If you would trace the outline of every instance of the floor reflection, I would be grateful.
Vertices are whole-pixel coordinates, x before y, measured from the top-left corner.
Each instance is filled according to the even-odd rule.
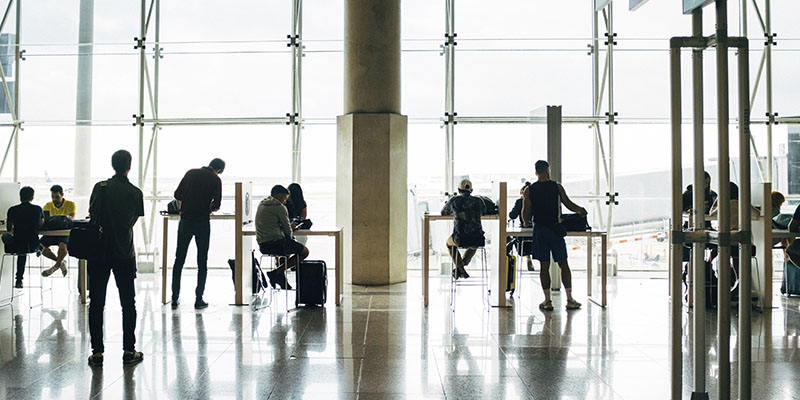
[[[199,312],[188,306],[173,310],[160,304],[159,280],[143,274],[137,281],[139,317],[137,324],[137,345],[145,354],[145,362],[131,367],[121,364],[121,313],[114,293],[109,293],[106,311],[106,356],[104,368],[90,368],[85,364],[89,346],[85,307],[78,304],[77,293],[55,288],[40,307],[28,308],[26,296],[16,297],[12,307],[0,307],[0,399],[130,398],[143,399],[292,398],[460,398],[625,399],[658,398],[669,391],[668,337],[668,306],[665,280],[641,279],[611,279],[610,307],[605,310],[586,302],[582,310],[566,311],[559,295],[554,295],[555,311],[543,314],[536,306],[542,301],[536,276],[526,276],[519,284],[519,296],[509,300],[513,307],[486,309],[476,288],[459,288],[457,312],[449,308],[447,279],[434,280],[430,308],[421,307],[419,276],[412,273],[407,283],[384,287],[348,287],[343,305],[285,311],[282,298],[263,310],[229,306],[231,293],[207,291],[211,307]],[[753,398],[793,399],[800,371],[797,367],[800,326],[800,299],[775,297],[780,307],[767,314],[753,313]],[[707,313],[708,391],[713,399],[716,395],[716,314]],[[690,337],[684,336],[684,391],[688,399],[691,389]],[[229,275],[212,273],[207,287],[230,287]],[[685,309],[684,332],[691,332],[691,316]],[[575,296],[581,298],[582,277],[577,275]],[[732,333],[736,333],[737,316],[732,315]],[[735,389],[736,358],[734,353],[733,372]],[[736,350],[735,336],[730,346]]]

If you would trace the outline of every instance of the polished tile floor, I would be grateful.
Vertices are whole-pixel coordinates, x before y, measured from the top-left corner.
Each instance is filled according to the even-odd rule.
[[[585,301],[585,276],[576,273],[576,296],[584,302],[583,310],[566,312],[563,297],[555,295],[556,311],[542,314],[536,307],[542,297],[536,276],[525,276],[513,308],[484,310],[477,286],[460,288],[455,313],[448,308],[448,279],[433,279],[430,308],[422,308],[419,272],[409,272],[409,283],[380,287],[347,286],[345,303],[338,308],[333,305],[331,292],[326,308],[284,311],[283,296],[272,307],[253,312],[252,308],[228,306],[233,297],[230,276],[223,271],[212,273],[207,286],[209,309],[194,311],[188,298],[176,312],[160,304],[159,280],[143,273],[137,281],[137,347],[146,354],[143,364],[123,367],[121,360],[121,315],[114,285],[110,283],[106,317],[106,363],[101,369],[86,366],[89,344],[86,309],[78,303],[74,280],[52,279],[53,290],[43,294],[43,304],[30,308],[25,290],[12,307],[0,308],[0,399],[134,398],[139,399],[317,399],[522,398],[551,399],[667,399],[669,389],[667,280],[661,279],[612,278],[608,310]],[[800,299],[775,298],[778,307],[769,314],[753,314],[753,399],[800,399],[800,350]],[[707,373],[711,398],[716,398],[716,340],[709,334]],[[689,339],[684,335],[684,399],[691,394],[691,366],[688,360]],[[193,278],[185,277],[184,293],[192,294]],[[709,313],[708,332],[715,331],[714,313]],[[689,313],[684,313],[685,333],[690,330]],[[33,291],[33,303],[39,303],[39,292]]]

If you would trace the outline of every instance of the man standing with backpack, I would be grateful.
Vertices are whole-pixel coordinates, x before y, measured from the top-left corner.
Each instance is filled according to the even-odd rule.
[[[122,309],[123,337],[123,364],[133,364],[143,361],[143,353],[135,350],[135,328],[136,324],[135,291],[136,263],[133,235],[133,228],[139,217],[144,216],[143,192],[130,183],[127,176],[130,170],[132,157],[127,150],[119,150],[112,155],[112,165],[116,174],[110,179],[97,183],[92,190],[89,210],[92,221],[98,224],[102,231],[102,241],[103,255],[95,259],[89,259],[87,269],[91,284],[89,314],[89,325],[91,340],[92,354],[88,360],[90,366],[102,366],[104,357],[103,328],[104,310],[108,281],[113,270]]]
[[[533,225],[533,255],[540,263],[540,277],[545,299],[538,307],[544,311],[552,311],[553,307],[550,294],[551,279],[549,265],[552,258],[559,266],[561,270],[562,281],[568,298],[566,306],[568,310],[580,308],[582,304],[573,299],[571,273],[567,259],[567,251],[564,236],[565,232],[558,232],[564,228],[559,226],[561,219],[561,207],[562,203],[570,210],[583,216],[587,215],[587,211],[570,200],[561,184],[550,179],[550,167],[548,161],[540,160],[535,163],[535,170],[538,180],[526,188],[523,194],[523,205],[522,214],[525,221],[531,221]]]
[[[218,175],[222,173],[225,167],[224,161],[215,157],[208,166],[189,170],[184,176],[173,196],[180,202],[180,220],[178,230],[176,256],[173,268],[171,307],[175,310],[179,304],[181,274],[190,242],[193,236],[197,247],[197,266],[198,270],[194,309],[202,309],[209,306],[203,299],[204,290],[207,276],[207,262],[210,239],[210,217],[211,213],[220,209],[222,194],[222,187],[221,180]]]

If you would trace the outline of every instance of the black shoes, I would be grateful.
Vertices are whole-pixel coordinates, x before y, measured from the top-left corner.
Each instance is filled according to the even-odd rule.
[[[171,309],[173,310],[177,309],[180,303],[179,300],[175,299],[171,301]]]
[[[17,279],[15,282],[14,288],[21,289],[23,288],[23,284],[21,279]]]
[[[202,299],[198,299],[195,301],[194,308],[197,309],[203,309],[208,307],[208,303],[204,302]]]
[[[103,364],[103,353],[95,353],[88,357],[88,365],[91,366],[102,366]]]
[[[457,280],[460,279],[466,279],[470,277],[468,273],[467,273],[465,269],[461,269],[455,268],[457,269],[453,269],[452,274],[453,274],[453,278]]]
[[[270,285],[274,288],[279,288],[283,290],[292,290],[292,287],[286,282],[284,274],[277,270],[267,271],[267,275]]]
[[[128,365],[137,363],[143,361],[143,353],[136,351],[123,351],[123,364]],[[102,358],[102,353],[101,356]]]

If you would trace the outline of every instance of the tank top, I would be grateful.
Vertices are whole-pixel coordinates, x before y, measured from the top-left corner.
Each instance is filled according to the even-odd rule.
[[[540,224],[548,226],[553,226],[559,222],[559,217],[558,213],[560,205],[559,202],[559,193],[558,184],[554,181],[548,181],[538,182],[531,184],[529,191],[532,207],[532,220],[533,224]]]

